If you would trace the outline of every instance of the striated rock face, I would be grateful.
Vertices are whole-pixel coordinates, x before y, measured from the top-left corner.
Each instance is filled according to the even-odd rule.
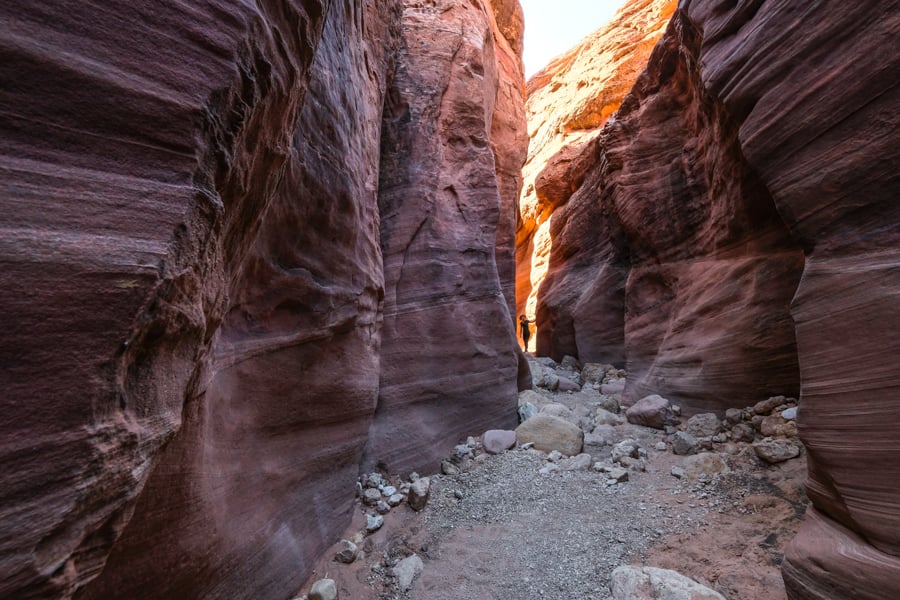
[[[382,365],[378,404],[365,458],[365,467],[380,466],[394,472],[424,467],[436,470],[448,447],[471,431],[473,414],[482,422],[509,429],[515,424],[517,358],[511,351],[515,343],[507,301],[502,292],[495,255],[497,245],[510,252],[512,237],[498,244],[498,222],[502,201],[509,207],[517,181],[505,179],[506,200],[501,201],[497,166],[491,146],[511,143],[492,131],[499,76],[491,19],[474,5],[446,0],[425,4],[409,1],[404,8],[402,46],[390,90],[382,135],[382,166],[379,193],[385,284]],[[510,103],[508,90],[500,90],[505,104]],[[509,159],[501,168],[510,171]]]
[[[347,524],[355,479],[371,433],[374,460],[404,454],[407,467],[424,469],[464,433],[509,426],[515,417],[517,357],[505,289],[511,289],[512,224],[499,218],[501,207],[514,205],[525,138],[515,114],[523,115],[514,4],[453,7],[455,32],[427,31],[442,21],[415,22],[413,2],[368,3],[297,0],[184,7],[181,3],[105,3],[104,8],[15,4],[0,6],[5,27],[0,34],[0,168],[4,173],[0,298],[9,325],[0,349],[4,383],[0,484],[0,597],[288,597],[305,578],[313,560]],[[403,79],[420,92],[444,82],[449,93],[415,115],[440,141],[413,132],[416,123],[396,124]],[[403,227],[428,213],[432,217],[409,245]],[[390,409],[421,396],[428,400],[410,413]],[[429,44],[399,54],[400,43],[414,38]],[[429,64],[429,52],[445,61],[420,73],[409,67]],[[441,204],[448,187],[457,191],[456,203]],[[392,428],[416,435],[389,437]]]
[[[529,80],[526,110],[530,142],[527,162],[523,169],[524,187],[520,202],[520,215],[516,236],[518,272],[516,282],[517,314],[538,315],[535,342],[542,352],[554,355],[575,354],[573,336],[556,340],[556,333],[545,335],[542,331],[545,324],[537,304],[538,289],[547,273],[554,244],[550,231],[554,211],[565,202],[582,183],[596,160],[594,141],[609,116],[615,112],[645,66],[650,53],[677,4],[676,0],[635,0],[621,9],[614,21],[588,36],[576,47],[553,61]],[[561,319],[578,322],[578,330],[593,332],[583,342],[582,350],[598,362],[622,362],[621,326],[595,318],[590,299],[581,294],[590,287],[606,289],[613,281],[608,278],[590,276],[559,298],[560,306],[567,305],[570,312]]]
[[[900,373],[894,357],[900,344],[893,333],[899,285],[900,207],[895,200],[900,170],[896,149],[900,136],[896,111],[900,94],[900,59],[887,49],[900,30],[896,2],[885,1],[859,6],[830,1],[814,8],[786,1],[731,3],[697,0],[683,3],[630,96],[588,149],[592,159],[576,192],[565,198],[572,176],[549,177],[546,189],[566,204],[553,214],[548,274],[538,296],[539,349],[555,355],[582,349],[585,337],[608,340],[572,315],[579,288],[599,310],[616,309],[615,281],[625,281],[620,311],[629,376],[626,398],[653,392],[677,399],[690,410],[719,410],[775,392],[801,391],[800,432],[809,453],[811,511],[806,525],[788,550],[783,573],[792,599],[900,597],[900,451],[897,447]],[[612,277],[602,290],[589,283]]]

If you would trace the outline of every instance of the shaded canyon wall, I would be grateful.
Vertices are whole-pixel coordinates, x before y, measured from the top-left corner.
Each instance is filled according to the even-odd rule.
[[[289,2],[211,3],[194,7],[172,2],[69,6],[12,2],[0,8],[7,27],[0,34],[0,168],[4,169],[0,300],[8,323],[2,346],[3,381],[0,566],[0,595],[20,597],[292,597],[314,559],[348,523],[356,475],[364,460],[398,469],[427,469],[461,436],[515,420],[517,357],[510,309],[512,232],[500,211],[517,203],[516,161],[525,159],[524,123],[505,115],[523,114],[518,3],[437,6],[432,3],[294,0]],[[403,227],[428,215],[437,208],[418,243],[404,245]],[[420,105],[398,125],[398,102]],[[440,137],[403,136],[417,124]],[[424,396],[429,401],[416,411],[394,410]],[[430,61],[435,80],[409,66]],[[402,95],[442,83],[426,98]],[[452,425],[437,432],[427,424],[437,420]],[[453,27],[452,37],[441,39],[440,26]],[[398,250],[409,267],[398,268]]]
[[[625,398],[633,400],[653,391],[682,402],[689,411],[737,408],[775,393],[801,393],[799,422],[810,465],[809,496],[812,502],[806,524],[788,549],[783,575],[791,599],[873,599],[900,596],[900,448],[897,444],[900,388],[896,326],[900,276],[898,253],[900,230],[898,131],[900,59],[888,49],[900,30],[900,9],[891,0],[850,6],[836,1],[809,6],[786,1],[740,2],[683,1],[635,87],[589,147],[590,161],[577,188],[552,215],[547,276],[537,293],[538,353],[574,354],[587,361],[613,355],[595,347],[612,336],[576,315],[579,302],[611,315],[593,317],[595,322],[620,323],[629,377]],[[570,184],[571,176],[547,185],[552,191]]]

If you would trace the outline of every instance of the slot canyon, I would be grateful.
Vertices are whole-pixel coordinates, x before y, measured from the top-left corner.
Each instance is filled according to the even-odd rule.
[[[900,197],[900,1],[628,0],[613,19],[526,80],[522,56],[527,31],[519,0],[181,0],[81,2],[8,0],[0,5],[0,100],[2,375],[0,442],[0,599],[447,599],[460,598],[893,600],[900,597]]]

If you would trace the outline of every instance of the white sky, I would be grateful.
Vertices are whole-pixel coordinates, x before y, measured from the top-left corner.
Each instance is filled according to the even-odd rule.
[[[624,4],[626,0],[519,0],[524,12],[525,24],[524,57],[526,79],[541,69],[553,58],[571,48],[582,38],[611,20],[618,8]]]

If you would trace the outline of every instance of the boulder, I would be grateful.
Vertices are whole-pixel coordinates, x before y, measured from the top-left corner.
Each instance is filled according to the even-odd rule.
[[[795,458],[800,455],[800,447],[795,443],[782,439],[777,439],[767,438],[753,444],[753,448],[757,456],[764,461],[770,464],[775,464]]]
[[[326,578],[314,582],[308,594],[308,600],[338,600],[338,592],[336,584],[334,580]]]
[[[672,437],[671,441],[673,453],[680,455],[690,455],[696,453],[699,446],[697,439],[689,433],[682,431],[677,431]]]
[[[558,392],[576,392],[581,390],[581,386],[570,378],[563,376],[558,376],[557,389]]]
[[[489,430],[484,433],[482,443],[485,451],[491,454],[497,454],[502,452],[515,446],[516,442],[516,432],[509,430]]]
[[[607,425],[620,425],[626,422],[626,419],[622,416],[611,412],[603,408],[598,408],[594,413],[594,420],[595,424],[600,425],[604,424]]]
[[[516,430],[516,437],[519,444],[533,443],[533,447],[544,452],[549,452],[556,450],[566,455],[573,456],[580,453],[583,445],[584,434],[580,428],[560,418],[544,414],[538,414],[520,425]]]
[[[623,393],[625,388],[626,383],[626,379],[620,379],[618,380],[610,381],[609,383],[605,383],[601,385],[600,390],[602,394],[611,395],[619,395]]]
[[[675,571],[650,567],[641,567],[623,566],[615,569],[611,576],[610,588],[613,600],[726,600],[724,596]]]
[[[422,477],[411,483],[407,500],[408,505],[415,511],[420,511],[426,506],[430,493],[430,478],[426,477]]]
[[[413,554],[401,560],[393,567],[392,572],[397,581],[397,586],[401,591],[406,592],[410,590],[417,577],[421,575],[424,569],[424,565],[422,560],[417,554]]]
[[[673,425],[678,423],[678,419],[675,415],[669,400],[657,395],[650,395],[643,398],[626,410],[626,417],[629,422],[635,424],[658,429],[663,429],[668,425]]]

